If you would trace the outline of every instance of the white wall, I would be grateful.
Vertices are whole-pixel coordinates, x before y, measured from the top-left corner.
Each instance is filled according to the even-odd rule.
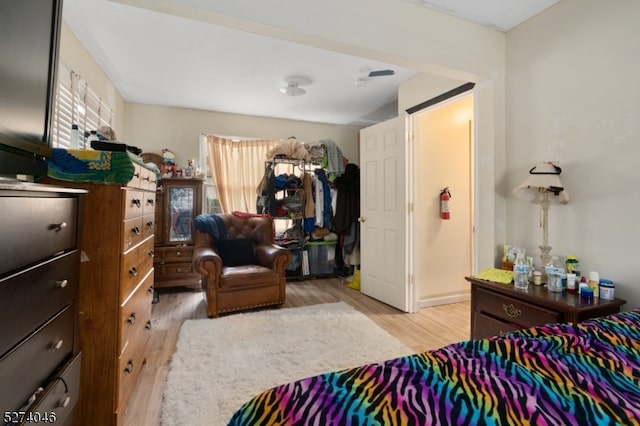
[[[572,198],[567,206],[552,206],[549,218],[552,253],[560,256],[575,255],[581,260],[583,271],[593,270],[616,282],[616,296],[629,300],[623,309],[640,306],[640,280],[635,267],[640,255],[640,222],[637,217],[640,206],[640,54],[640,2],[633,0],[606,2],[599,0],[562,0],[555,6],[507,33],[507,108],[506,123],[507,155],[506,194],[508,205],[507,242],[526,247],[528,252],[538,256],[542,233],[538,225],[538,208],[515,199],[510,191],[525,180],[529,169],[539,162],[550,160],[559,161],[563,170],[561,180]]]
[[[176,155],[177,166],[184,166],[189,158],[198,159],[198,138],[203,132],[224,136],[231,136],[266,139],[285,139],[293,135],[300,141],[314,142],[323,139],[332,139],[337,143],[350,162],[358,163],[358,129],[353,127],[236,114],[135,103],[128,103],[126,111],[127,130],[125,134],[125,140],[132,145],[140,147],[146,152],[159,152],[164,148],[171,149]]]
[[[61,36],[59,60],[72,70],[81,76],[89,85],[92,90],[99,96],[116,112],[115,117],[115,121],[112,127],[116,132],[117,137],[120,139],[125,131],[125,125],[126,105],[125,101],[110,80],[70,29],[67,24],[63,21],[61,32]]]
[[[464,277],[471,274],[472,239],[471,228],[472,218],[471,169],[471,121],[473,117],[473,95],[467,95],[415,114],[415,213],[414,272],[418,298],[421,306],[429,306],[468,299],[469,286]],[[441,220],[439,214],[439,192],[448,186],[452,196],[450,202],[450,220]]]
[[[398,92],[398,113],[400,114],[408,109],[431,99],[460,86],[469,81],[423,73],[421,73],[400,85]]]

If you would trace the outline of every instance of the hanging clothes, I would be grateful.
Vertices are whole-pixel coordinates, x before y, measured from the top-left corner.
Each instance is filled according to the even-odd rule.
[[[256,213],[270,214],[271,216],[275,216],[277,207],[275,199],[275,174],[273,168],[270,166],[266,166],[264,174],[256,190],[257,194],[256,209]]]
[[[335,215],[334,218],[334,225],[335,231],[339,234],[343,234],[349,232],[350,225],[360,217],[360,169],[356,164],[348,163],[345,169],[345,173],[335,179],[334,183],[337,190]]]
[[[315,221],[316,225],[322,227],[323,225],[323,203],[324,195],[323,191],[324,189],[319,177],[317,174],[314,174],[314,178],[315,210]]]
[[[304,191],[305,197],[303,218],[304,216],[304,228],[305,232],[312,232],[315,227],[315,206],[313,192],[313,178],[310,174],[305,172],[302,179],[302,183]]]
[[[330,228],[332,224],[333,213],[331,207],[331,192],[326,174],[323,169],[314,169],[315,181],[315,192],[316,196],[315,200],[316,210],[316,226]]]
[[[327,171],[330,176],[334,178],[343,174],[345,170],[343,159],[343,154],[336,142],[330,139],[324,139],[319,142],[325,146],[327,159]]]

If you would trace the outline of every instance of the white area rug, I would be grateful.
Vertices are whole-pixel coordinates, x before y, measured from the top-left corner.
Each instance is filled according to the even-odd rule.
[[[164,426],[225,425],[233,413],[245,402],[260,392],[280,384],[327,372],[385,360],[413,353],[410,349],[362,314],[344,302],[294,308],[259,311],[210,319],[188,320],[183,324],[171,363],[164,395],[161,420]]]

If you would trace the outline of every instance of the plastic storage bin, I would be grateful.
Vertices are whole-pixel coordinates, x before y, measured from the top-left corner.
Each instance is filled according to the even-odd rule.
[[[325,275],[334,274],[336,265],[335,261],[336,241],[317,241],[315,242],[308,242],[306,248],[308,252],[309,270],[309,275]]]

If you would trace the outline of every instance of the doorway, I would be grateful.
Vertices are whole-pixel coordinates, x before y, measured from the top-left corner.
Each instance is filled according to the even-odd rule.
[[[414,211],[412,263],[415,287],[415,299],[419,308],[468,300],[469,289],[464,277],[472,274],[474,246],[473,235],[473,133],[474,99],[473,92],[467,92],[413,113],[409,117],[411,132],[413,136],[414,186]],[[442,220],[440,214],[440,193],[445,187],[452,194],[449,202],[450,220]]]
[[[473,133],[479,132],[483,140],[491,140],[493,129],[481,120],[474,122],[474,115],[490,96],[490,86],[483,85],[480,91],[471,84],[463,86],[407,111],[407,115],[361,130],[361,233],[361,288],[363,293],[406,312],[417,312],[420,308],[469,300],[469,288],[464,276],[472,275],[478,251],[474,231],[476,198],[472,195],[478,189],[474,158],[478,155]],[[447,186],[452,194],[450,220],[440,219],[440,191]],[[400,134],[405,134],[406,148],[398,152],[389,149],[403,147],[397,141]],[[394,244],[389,244],[380,236],[395,236]],[[384,155],[374,155],[380,149]],[[373,216],[371,210],[381,210]],[[391,212],[397,216],[388,217]]]

